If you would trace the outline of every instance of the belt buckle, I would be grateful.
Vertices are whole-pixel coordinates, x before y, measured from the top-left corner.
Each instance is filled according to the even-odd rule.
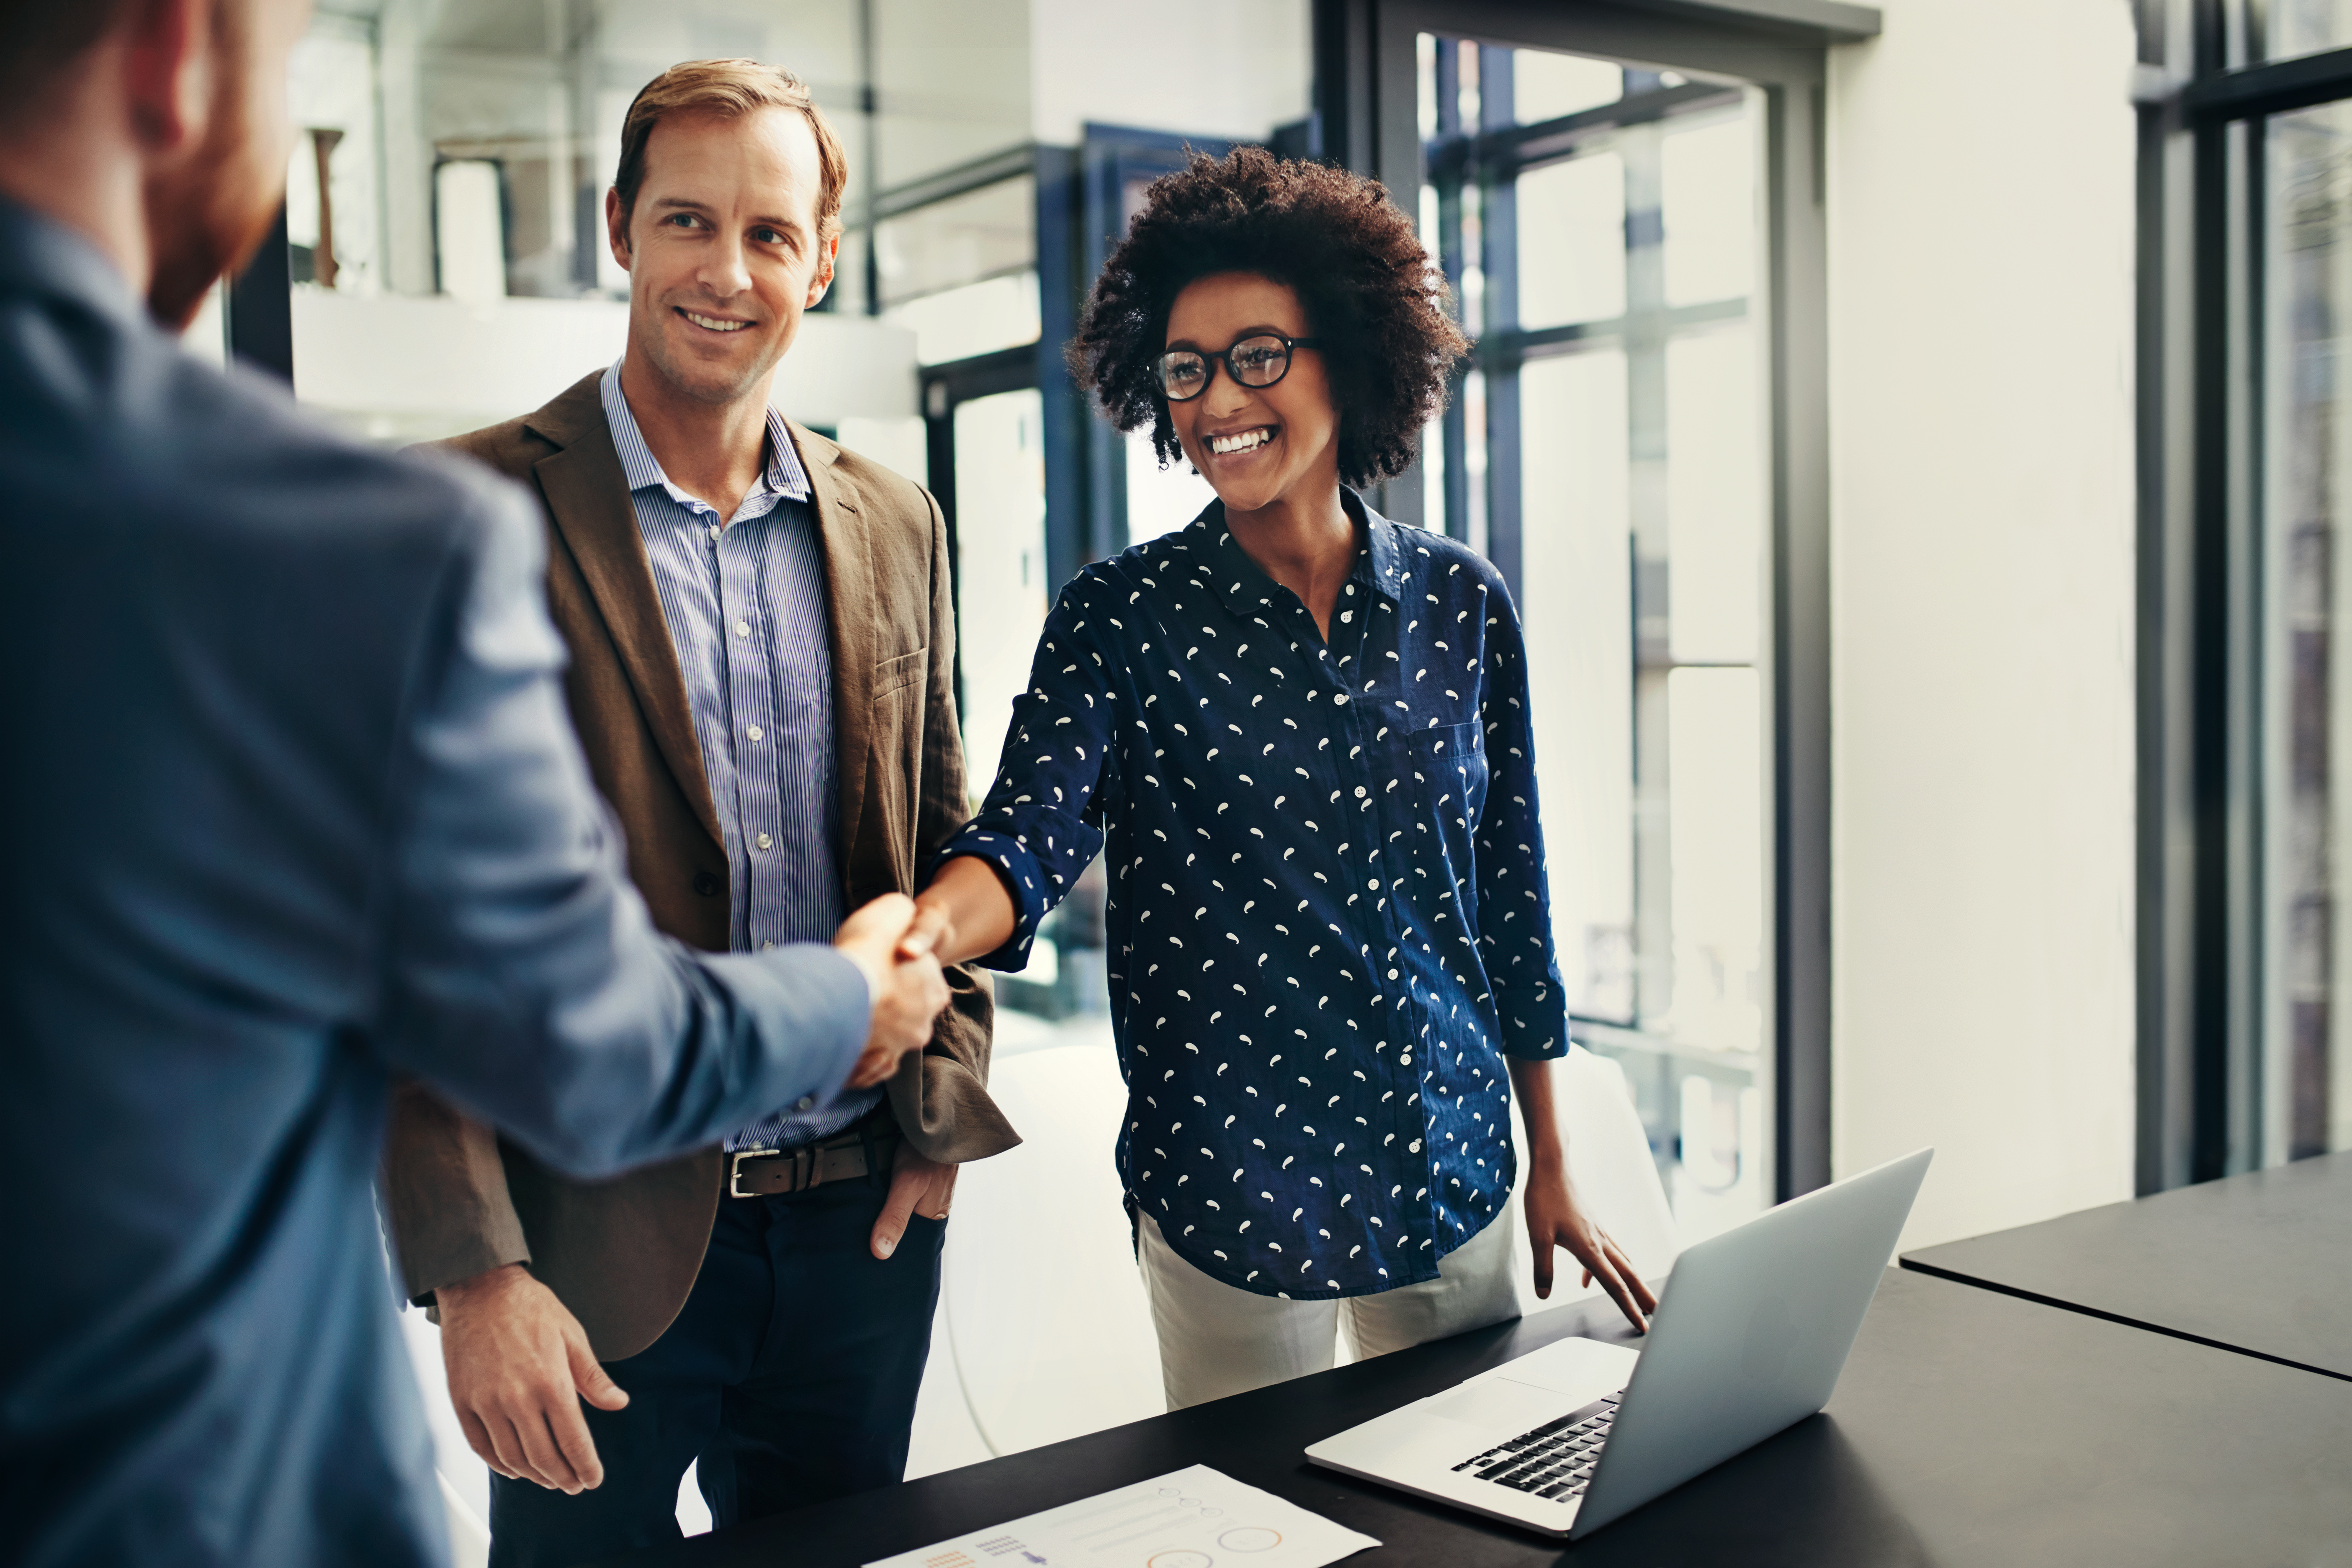
[[[739,1198],[755,1197],[768,1194],[743,1192],[740,1185],[744,1162],[756,1159],[790,1159],[793,1164],[791,1184],[783,1191],[787,1194],[798,1193],[817,1184],[818,1177],[815,1152],[812,1147],[803,1146],[788,1152],[772,1150],[747,1150],[730,1154],[728,1187],[729,1195]]]
[[[753,1197],[761,1194],[745,1193],[740,1190],[740,1182],[744,1163],[749,1159],[771,1157],[772,1152],[755,1150],[735,1152],[730,1157],[730,1170],[728,1186],[729,1195],[738,1198]]]

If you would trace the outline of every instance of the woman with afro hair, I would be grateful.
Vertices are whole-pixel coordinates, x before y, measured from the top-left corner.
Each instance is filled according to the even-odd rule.
[[[1502,1215],[1517,1175],[1509,1120],[1517,1098],[1531,1157],[1523,1205],[1538,1293],[1549,1294],[1557,1244],[1641,1326],[1655,1300],[1615,1245],[1581,1213],[1569,1181],[1548,1068],[1569,1047],[1565,998],[1551,945],[1521,627],[1501,578],[1465,545],[1381,518],[1355,489],[1403,471],[1466,346],[1418,237],[1377,183],[1245,147],[1160,179],[1096,285],[1067,363],[1120,430],[1149,428],[1162,462],[1189,461],[1217,497],[1189,526],[1081,570],[1051,612],[984,805],[942,852],[906,946],[1018,971],[1040,921],[1099,850],[1107,853],[1109,1004],[1129,1100],[1116,1147],[1173,1409],[1331,1366],[1343,1310],[1360,1353],[1377,1354],[1514,1316],[1514,1246]]]

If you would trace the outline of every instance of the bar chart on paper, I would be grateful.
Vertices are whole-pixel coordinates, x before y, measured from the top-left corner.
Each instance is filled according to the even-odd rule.
[[[1206,1466],[1196,1466],[869,1563],[866,1568],[1218,1568],[1219,1564],[1264,1568],[1318,1568],[1380,1543],[1261,1489],[1240,1483]]]

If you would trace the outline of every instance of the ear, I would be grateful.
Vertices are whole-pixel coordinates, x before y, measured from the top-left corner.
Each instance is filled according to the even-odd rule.
[[[625,272],[631,268],[632,257],[627,232],[627,215],[624,212],[616,188],[608,187],[605,201],[605,216],[610,251],[617,265]]]
[[[215,19],[206,0],[148,0],[129,9],[122,58],[125,93],[134,132],[150,153],[169,153],[189,145],[203,136],[213,96],[214,78],[219,67],[214,47]]]
[[[835,279],[840,235],[836,233],[822,244],[817,268],[812,278],[804,300],[804,309],[813,309],[821,301]]]

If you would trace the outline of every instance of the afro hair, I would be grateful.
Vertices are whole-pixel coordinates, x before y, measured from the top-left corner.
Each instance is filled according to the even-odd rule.
[[[1408,220],[1376,181],[1323,164],[1278,159],[1263,148],[1243,145],[1220,161],[1193,152],[1185,169],[1157,179],[1147,188],[1145,205],[1096,282],[1066,360],[1079,384],[1094,394],[1112,424],[1124,432],[1149,426],[1163,466],[1181,454],[1156,372],[1174,300],[1189,283],[1222,272],[1253,272],[1296,292],[1323,353],[1339,417],[1337,468],[1343,482],[1359,486],[1399,474],[1414,459],[1420,429],[1444,408],[1454,367],[1470,345],[1447,311],[1449,290]]]

